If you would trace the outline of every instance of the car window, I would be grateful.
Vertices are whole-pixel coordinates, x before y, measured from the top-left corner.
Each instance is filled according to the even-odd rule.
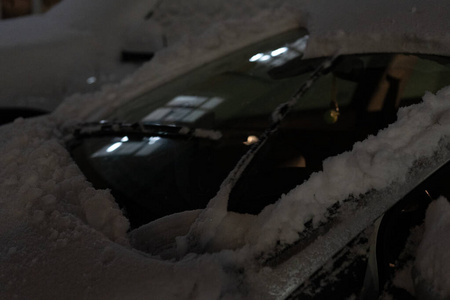
[[[190,125],[194,127],[213,128],[227,127],[226,122],[269,115],[276,106],[290,98],[295,91],[310,75],[322,59],[314,59],[292,63],[286,62],[284,68],[293,68],[298,71],[289,73],[282,78],[275,79],[269,75],[281,67],[271,65],[269,60],[253,59],[251,49],[240,53],[227,57],[214,64],[197,70],[170,83],[146,93],[117,110],[110,118],[130,122],[140,121],[154,123]],[[448,59],[429,56],[420,57],[413,55],[399,54],[369,55],[354,55],[343,57],[333,72],[321,78],[295,108],[297,112],[321,109],[347,107],[353,100],[371,112],[382,110],[388,93],[394,94],[393,107],[419,102],[425,91],[435,92],[447,84],[449,76]],[[298,52],[296,57],[286,51],[271,59],[287,55],[286,60],[293,56],[295,61],[302,57]],[[329,115],[329,121],[333,123],[334,117]],[[279,42],[278,49],[284,49]]]
[[[284,64],[288,61],[301,58],[308,38],[304,31],[298,30],[292,30],[240,50],[197,69],[167,84],[146,93],[117,110],[111,117],[123,121],[139,121],[169,124],[175,123],[195,126],[208,116],[214,115],[208,122],[203,122],[202,127],[208,128],[216,126],[226,119],[234,118],[234,116],[244,110],[247,114],[252,114],[252,106],[256,103],[267,112],[274,108],[269,104],[259,101],[266,93],[275,90],[280,91],[280,82],[272,80],[268,74],[269,70]],[[286,93],[292,94],[296,87],[290,87]]]

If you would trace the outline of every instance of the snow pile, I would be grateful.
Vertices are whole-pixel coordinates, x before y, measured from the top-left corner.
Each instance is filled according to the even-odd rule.
[[[33,120],[18,120],[12,125],[0,127],[0,158],[0,189],[2,193],[0,200],[0,299],[7,299],[110,299],[179,299],[185,297],[204,299],[217,299],[225,290],[233,294],[234,276],[226,276],[218,259],[207,255],[199,258],[188,258],[178,263],[166,262],[143,255],[130,248],[127,235],[128,223],[108,191],[96,190],[87,182],[62,145],[53,120],[45,117]]]
[[[2,127],[2,150],[5,154],[0,157],[1,173],[1,188],[3,192],[1,202],[3,208],[1,212],[11,212],[3,217],[3,221],[13,220],[36,226],[46,222],[47,218],[65,218],[68,214],[81,220],[93,228],[101,232],[113,241],[127,245],[126,231],[129,225],[113,198],[107,191],[95,190],[85,179],[65,149],[58,140],[58,135],[55,135],[55,124],[47,118],[28,121],[17,119],[15,123],[8,126]]]
[[[415,280],[416,296],[420,299],[450,299],[450,251],[450,238],[448,233],[450,228],[450,202],[446,199],[442,197],[431,203],[427,211],[425,221],[425,230],[424,235],[417,251],[415,263],[416,271],[418,275]]]

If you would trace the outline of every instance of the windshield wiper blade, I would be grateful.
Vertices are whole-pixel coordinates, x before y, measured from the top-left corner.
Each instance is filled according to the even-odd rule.
[[[302,84],[291,97],[289,101],[283,103],[274,109],[271,116],[272,120],[271,125],[262,133],[258,139],[241,159],[225,180],[223,185],[229,185],[231,190],[239,179],[241,175],[253,159],[253,158],[266,142],[271,135],[278,130],[283,120],[297,103],[300,98],[310,89],[313,84],[329,70],[339,55],[338,53],[325,59],[310,76],[309,79]]]
[[[115,136],[119,135],[136,136],[153,136],[176,137],[189,137],[202,138],[214,140],[219,140],[222,136],[220,131],[198,128],[192,128],[184,126],[159,124],[142,122],[129,123],[125,122],[99,121],[101,122],[92,122],[79,124],[75,129],[73,133],[75,137],[100,136]]]
[[[210,200],[206,208],[200,215],[190,229],[188,234],[179,239],[179,254],[184,255],[189,252],[202,253],[205,247],[214,236],[217,228],[227,213],[228,203],[229,196],[235,185],[260,149],[263,147],[267,140],[273,133],[277,131],[281,123],[297,102],[311,87],[316,81],[328,71],[336,60],[339,54],[335,54],[334,56],[328,57],[322,62],[310,76],[308,80],[301,85],[295,93],[291,96],[290,100],[276,107],[272,114],[272,123],[260,136],[258,140],[251,147],[241,158],[222,183],[216,196]]]

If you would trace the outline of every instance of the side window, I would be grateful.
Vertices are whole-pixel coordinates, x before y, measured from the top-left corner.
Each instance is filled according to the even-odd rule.
[[[450,84],[450,60],[444,57],[430,56],[419,56],[414,62],[413,67],[404,86],[399,105],[404,106],[420,102],[425,91],[435,93],[444,87]]]

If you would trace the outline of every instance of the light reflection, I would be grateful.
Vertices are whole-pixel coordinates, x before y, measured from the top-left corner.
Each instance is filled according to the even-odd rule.
[[[291,43],[286,46],[278,48],[274,50],[268,51],[264,53],[259,53],[252,56],[249,60],[250,62],[263,63],[275,67],[283,64],[288,61],[303,55],[305,48],[306,50],[307,42],[310,36],[305,36]]]
[[[260,140],[259,139],[257,136],[251,135],[247,137],[247,141],[243,142],[246,145],[251,145],[256,143]]]
[[[163,145],[164,140],[159,137],[149,137],[147,143],[143,144],[141,148],[134,154],[137,157],[143,157],[148,156],[153,153]]]
[[[146,116],[141,120],[144,122],[182,122],[192,124],[198,121],[223,102],[224,102],[224,99],[219,97],[213,97],[209,98],[204,96],[180,95],[168,102],[165,107],[160,107]]]
[[[183,122],[190,123],[194,123],[207,113],[205,111],[198,109],[199,110],[194,110],[189,114],[182,119]]]
[[[218,106],[220,104],[225,100],[219,97],[214,97],[212,98],[211,98],[200,107],[201,108],[207,110],[211,110]]]
[[[120,139],[114,139],[111,144],[106,146],[94,153],[91,157],[103,157],[125,155],[142,156],[146,156],[152,153],[157,149],[164,144],[162,137],[153,137],[145,138],[140,141],[129,141],[128,137],[124,137]],[[126,142],[122,141],[126,140]]]
[[[261,61],[267,61],[271,59],[271,56],[269,55],[264,55],[258,60]]]
[[[178,107],[174,107],[174,108],[170,110],[169,114],[167,114],[164,118],[165,121],[171,122],[175,122],[180,121],[187,116],[192,112],[192,109],[190,108]]]
[[[153,121],[157,121],[164,120],[164,119],[171,111],[171,109],[170,108],[166,108],[162,107],[164,108],[159,108],[152,112],[141,120],[144,121],[148,121],[152,122]]]
[[[158,140],[162,139],[159,137],[150,137],[148,143],[150,145],[155,144]]]
[[[86,84],[94,84],[97,80],[97,78],[93,76],[88,78],[87,78],[86,82],[88,83]]]
[[[288,49],[287,47],[283,47],[278,49],[277,49],[271,52],[271,56],[274,57],[282,54],[285,53]]]
[[[207,97],[191,96],[182,95],[174,98],[168,103],[167,102],[167,106],[178,106],[187,107],[197,107],[203,103],[208,99]]]
[[[299,52],[304,52],[307,46],[309,38],[309,35],[307,35],[299,39],[290,45],[293,49],[295,49]]]
[[[254,62],[260,60],[264,55],[263,53],[259,53],[251,57],[249,61],[252,62]]]
[[[116,143],[115,143],[107,148],[106,151],[108,153],[110,153],[118,149],[123,143],[122,142],[118,142]]]

